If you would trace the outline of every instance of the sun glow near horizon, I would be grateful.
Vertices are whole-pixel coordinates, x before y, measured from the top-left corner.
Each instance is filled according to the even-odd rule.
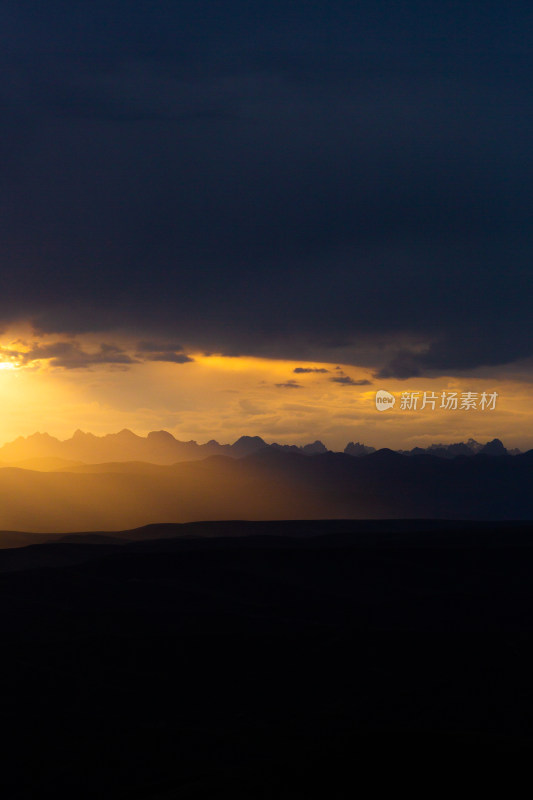
[[[498,436],[508,447],[532,448],[533,438],[525,433],[533,429],[528,386],[515,377],[497,381],[489,377],[448,377],[377,381],[369,368],[335,362],[292,360],[189,352],[181,362],[136,358],[134,346],[98,346],[90,339],[76,346],[66,343],[77,358],[81,352],[87,362],[83,365],[55,366],[47,341],[23,347],[41,357],[33,360],[7,355],[8,349],[23,351],[21,341],[0,347],[4,359],[0,364],[0,397],[3,403],[0,418],[0,443],[41,430],[65,440],[78,428],[100,435],[128,428],[144,436],[151,430],[166,429],[180,440],[231,442],[243,435],[259,435],[267,441],[300,444],[320,439],[331,449],[343,449],[348,441],[360,441],[375,447],[407,448],[437,442],[461,441],[472,436],[483,442]],[[385,413],[377,413],[374,401],[376,390],[385,388],[399,397],[403,391],[499,391],[498,409],[487,412],[400,411],[398,406]]]

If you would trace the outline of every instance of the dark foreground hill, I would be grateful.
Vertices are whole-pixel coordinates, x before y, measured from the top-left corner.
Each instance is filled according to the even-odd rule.
[[[446,459],[429,455],[407,456],[383,449],[361,458],[333,452],[308,456],[296,453],[267,449],[240,459],[219,456],[167,466],[134,462],[74,466],[63,472],[42,472],[13,468],[0,469],[0,529],[40,532],[65,532],[77,530],[118,530],[159,522],[187,522],[196,520],[338,518],[408,518],[533,519],[533,451],[515,456],[490,457],[483,454]]]
[[[449,780],[448,796],[474,795],[504,760],[530,759],[533,748],[533,524],[418,522],[214,523],[116,534],[113,541],[86,535],[0,554],[0,637],[0,701],[5,739],[0,755],[0,788],[5,798],[35,798],[51,790],[55,797],[150,798],[344,798],[360,796],[397,794],[402,787],[434,798]],[[507,796],[513,796],[514,768],[505,775]]]

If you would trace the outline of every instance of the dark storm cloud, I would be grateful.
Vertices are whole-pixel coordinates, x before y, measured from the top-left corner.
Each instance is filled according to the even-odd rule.
[[[416,377],[422,373],[421,356],[408,351],[399,351],[393,355],[386,365],[379,370],[376,375],[377,378],[392,378],[405,379],[411,377]]]
[[[45,344],[39,343],[34,343],[30,346],[26,343],[20,342],[26,349],[22,350],[12,347],[8,348],[0,347],[0,360],[17,363],[28,366],[37,361],[48,361],[50,366],[68,369],[86,369],[98,365],[121,365],[124,369],[131,365],[149,361],[156,362],[167,362],[177,364],[191,363],[195,360],[182,351],[181,347],[177,345],[173,347],[155,342],[138,342],[138,351],[134,356],[116,344],[108,343],[101,343],[96,350],[86,350],[79,341],[58,341]]]
[[[363,347],[360,342],[387,342],[366,359],[386,378],[469,369],[530,356],[533,348],[531,199],[533,114],[528,4],[339,2],[250,4],[234,2],[70,3],[5,2],[0,10],[2,130],[0,188],[0,326],[23,317],[48,334],[122,329],[155,341],[181,340],[188,349],[315,359],[318,351]],[[180,357],[182,348],[164,347],[144,354]],[[404,345],[405,336],[424,342],[426,347]]]
[[[154,361],[161,361],[179,364],[189,363],[195,360],[183,352],[183,348],[180,344],[166,342],[146,341],[140,341],[137,346],[137,357],[143,360]]]
[[[299,389],[304,387],[300,384],[293,380],[289,380],[289,381],[282,383],[277,383],[274,385],[278,388],[289,389]]]
[[[362,386],[371,385],[372,382],[367,379],[356,380],[346,375],[334,377],[328,379],[332,382],[344,385],[355,386]]]
[[[297,374],[320,373],[327,373],[330,371],[325,368],[309,368],[297,367],[292,371]]]
[[[144,353],[151,353],[165,351],[183,351],[183,346],[174,341],[152,341],[142,340],[137,343],[137,351]]]
[[[145,360],[152,361],[156,361],[169,362],[179,364],[183,364],[192,362],[195,360],[183,353],[177,353],[170,351],[165,351],[161,352],[151,353],[145,357]]]
[[[133,356],[124,349],[112,343],[101,343],[96,350],[86,350],[79,341],[58,341],[45,344],[34,343],[30,346],[26,345],[24,350],[0,347],[0,356],[3,361],[13,361],[25,365],[29,365],[36,361],[48,361],[51,367],[61,367],[67,369],[81,369],[90,368],[96,365],[121,365],[125,367],[145,361],[156,361],[180,364],[192,363],[194,359],[183,352],[181,347],[177,345],[173,347],[155,342],[138,342],[138,352]]]
[[[68,369],[89,368],[96,365],[130,365],[136,361],[117,345],[102,343],[96,352],[86,352],[78,342],[57,342],[43,345],[36,344],[27,351],[18,354],[19,360],[26,364],[39,360],[49,360],[51,367],[62,367]]]

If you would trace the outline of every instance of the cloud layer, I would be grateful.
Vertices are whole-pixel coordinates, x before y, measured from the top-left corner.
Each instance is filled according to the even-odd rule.
[[[2,175],[0,179],[0,325],[27,318],[48,335],[120,330],[147,341],[179,339],[185,348],[325,361],[323,351],[353,353],[353,362],[374,366],[383,378],[445,373],[507,363],[533,355],[533,318],[530,312],[533,249],[530,144],[533,132],[532,62],[526,6],[494,7],[475,2],[457,11],[448,3],[319,3],[267,4],[259,15],[246,3],[103,3],[97,0],[82,12],[53,0],[45,5],[28,1],[4,5],[0,13],[3,71]],[[134,357],[109,348],[90,355],[73,347],[54,354],[55,364],[68,366],[95,358],[119,365]],[[139,349],[139,358],[183,363],[182,348]]]

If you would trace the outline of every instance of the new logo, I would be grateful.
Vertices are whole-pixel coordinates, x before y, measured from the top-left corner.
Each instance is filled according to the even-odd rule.
[[[394,396],[390,393],[385,390],[377,390],[375,398],[376,409],[379,411],[385,411],[391,409],[394,405],[396,401]]]

